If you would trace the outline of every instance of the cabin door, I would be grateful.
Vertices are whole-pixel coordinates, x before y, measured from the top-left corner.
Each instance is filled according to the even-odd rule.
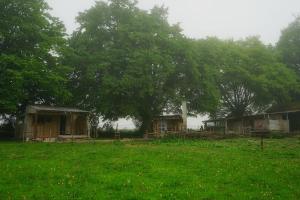
[[[167,131],[167,122],[166,121],[162,119],[160,123],[160,132],[164,132]]]
[[[66,131],[66,116],[64,115],[63,114],[60,118],[60,133],[61,135],[65,135]]]
[[[289,113],[288,120],[289,118],[289,127],[291,132],[296,132],[300,131],[300,112],[296,112],[298,113]]]

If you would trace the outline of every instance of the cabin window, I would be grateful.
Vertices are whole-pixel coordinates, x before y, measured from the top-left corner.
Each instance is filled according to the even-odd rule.
[[[283,120],[288,120],[288,114],[284,114],[283,116]]]

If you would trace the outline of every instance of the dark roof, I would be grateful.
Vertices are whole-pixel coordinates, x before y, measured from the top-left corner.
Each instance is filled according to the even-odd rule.
[[[203,121],[204,123],[209,122],[216,122],[225,120],[227,118],[219,118],[215,119],[211,119]]]
[[[266,113],[270,113],[268,114],[275,113],[284,113],[295,112],[299,112],[300,110],[300,102],[295,102],[285,105],[277,105],[273,106],[266,111]]]
[[[244,118],[251,117],[255,117],[264,115],[268,115],[286,113],[300,112],[300,102],[296,102],[285,105],[277,105],[273,106],[268,109],[263,113],[259,113],[251,115],[246,115],[242,117],[230,117],[222,118],[212,119],[204,121],[202,122],[214,122],[226,120]]]
[[[178,115],[164,115],[156,116],[155,115],[154,120],[161,119],[171,119],[169,120],[173,119],[175,120],[178,119],[183,119],[181,115],[177,114]]]
[[[64,112],[81,113],[90,113],[87,111],[75,108],[61,107],[52,106],[36,105],[32,105],[27,107],[27,112],[32,113],[34,113],[40,111],[57,112]]]

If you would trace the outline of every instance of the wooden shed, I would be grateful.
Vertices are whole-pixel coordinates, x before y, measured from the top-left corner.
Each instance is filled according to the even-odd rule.
[[[35,105],[33,106],[27,106],[24,119],[22,131],[20,131],[19,137],[27,140],[38,139],[45,140],[43,139],[74,138],[85,138],[90,136],[89,131],[89,123],[88,118],[90,112],[74,108],[59,107],[47,106]]]
[[[186,128],[184,125],[184,120],[182,116],[180,115],[165,115],[163,116],[158,116],[153,119],[152,124],[152,128],[154,133],[175,132],[181,132],[186,130]]]
[[[187,102],[183,100],[181,108],[182,110],[181,114],[162,115],[154,117],[152,120],[152,130],[153,134],[157,137],[159,137],[163,135],[168,132],[173,133],[182,133],[187,131],[187,112],[188,114],[187,107]]]
[[[286,133],[295,132],[300,132],[300,110],[287,110],[285,111],[281,111],[264,113],[260,114],[245,116],[236,118],[232,117],[223,118],[215,119],[204,121],[206,131],[213,132],[232,133],[236,133],[241,134],[255,132],[272,132],[274,131]]]

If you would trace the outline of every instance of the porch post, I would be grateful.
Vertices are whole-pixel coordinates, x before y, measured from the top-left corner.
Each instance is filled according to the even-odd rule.
[[[287,121],[288,129],[288,133],[290,133],[290,126],[289,113],[287,113]]]
[[[244,134],[244,118],[242,118],[242,134]]]
[[[73,113],[70,112],[70,118],[71,116],[70,122],[71,120],[70,125],[71,123],[70,130],[72,139],[72,143],[74,141],[74,137],[73,128],[74,123],[73,122]]]
[[[225,130],[224,134],[228,134],[227,133],[228,129],[227,131],[228,128],[227,119],[225,119]]]
[[[39,114],[35,113],[35,120],[34,127],[35,131],[33,132],[35,133],[34,136],[36,139],[38,135],[37,122],[38,124],[38,115]]]
[[[90,125],[89,120],[89,116],[87,113],[86,118],[87,131],[87,135],[90,139]]]
[[[28,119],[29,117],[27,113],[27,109],[26,112],[25,117],[23,122],[22,137],[24,143],[26,139],[25,140],[25,136],[28,137],[27,134],[27,130],[29,125],[28,121],[30,121]],[[30,133],[33,134],[33,132]]]

